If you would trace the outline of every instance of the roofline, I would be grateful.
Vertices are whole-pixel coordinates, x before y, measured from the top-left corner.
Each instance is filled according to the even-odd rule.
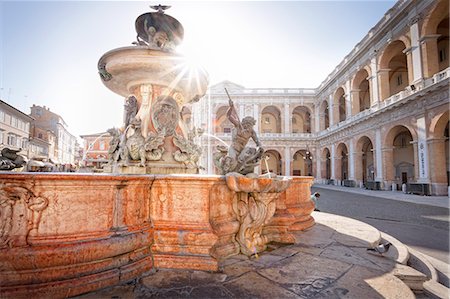
[[[0,99],[0,102],[11,108],[16,111],[22,114],[26,117],[30,119],[30,120],[34,120],[36,119],[31,116],[23,112],[11,105],[4,101]]]

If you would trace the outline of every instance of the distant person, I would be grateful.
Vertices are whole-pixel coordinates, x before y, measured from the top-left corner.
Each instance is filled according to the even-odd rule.
[[[320,211],[317,207],[319,197],[320,199],[320,194],[318,192],[314,192],[311,196],[311,200],[314,202],[315,206],[314,211],[319,211],[320,213]]]

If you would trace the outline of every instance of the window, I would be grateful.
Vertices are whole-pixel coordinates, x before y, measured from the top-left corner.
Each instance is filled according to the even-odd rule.
[[[16,129],[18,126],[18,119],[16,117],[12,116],[11,119],[11,126],[15,127]]]
[[[17,145],[16,136],[13,134],[8,134],[7,140],[7,144],[12,146],[16,146]]]
[[[292,124],[296,124],[297,122],[296,123],[296,118],[294,117],[292,117]]]
[[[270,118],[269,117],[265,117],[265,121],[264,119],[265,124],[270,124]]]
[[[100,142],[100,150],[105,150],[105,144],[102,140],[102,142]]]
[[[5,112],[1,110],[0,111],[0,122],[5,122]]]
[[[22,138],[21,146],[24,150],[25,149],[28,147],[28,142],[27,138]]]
[[[402,83],[402,75],[401,74],[397,76],[397,84],[398,86],[402,85],[403,81]]]
[[[227,127],[224,127],[223,129],[223,133],[231,133],[231,128]]]
[[[34,111],[37,113],[34,113],[38,116],[41,116],[42,115],[42,111],[41,108],[38,108]]]
[[[38,136],[38,138],[43,139],[43,137],[42,133],[39,133]]]
[[[0,130],[0,144],[4,144],[4,132]]]
[[[439,62],[442,62],[446,60],[446,48],[442,49],[440,49],[439,52]]]

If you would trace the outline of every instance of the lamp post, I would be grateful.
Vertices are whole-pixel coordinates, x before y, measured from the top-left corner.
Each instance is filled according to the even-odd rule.
[[[309,148],[307,145],[305,156],[303,156],[304,161],[307,167],[307,175],[310,176],[312,175],[312,158],[311,154],[309,150]]]

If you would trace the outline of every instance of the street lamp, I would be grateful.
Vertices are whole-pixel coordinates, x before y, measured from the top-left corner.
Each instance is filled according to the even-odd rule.
[[[312,157],[310,152],[309,149],[308,144],[307,147],[306,152],[304,157],[303,155],[303,159],[304,159],[307,166],[308,176],[311,176],[312,170]]]

